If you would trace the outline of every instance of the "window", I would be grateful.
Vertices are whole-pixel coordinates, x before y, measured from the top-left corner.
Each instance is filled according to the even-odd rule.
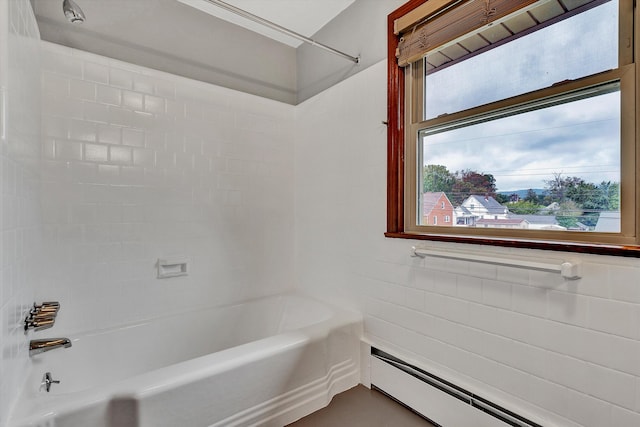
[[[446,222],[444,223],[450,223],[451,221],[451,217],[449,215],[445,215],[444,221]]]
[[[639,252],[637,169],[638,136],[635,107],[639,80],[635,66],[634,15],[638,17],[632,0],[527,1],[411,0],[389,16],[389,109],[389,116],[388,236],[606,253]],[[428,225],[422,212],[424,195],[443,192],[453,207],[453,220]]]
[[[437,220],[437,216],[434,216],[433,219],[433,225],[437,225],[438,221]]]

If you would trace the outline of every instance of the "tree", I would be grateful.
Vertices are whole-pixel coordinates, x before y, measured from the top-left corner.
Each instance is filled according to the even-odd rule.
[[[613,183],[609,183],[607,190],[609,195],[609,210],[615,211],[619,211],[620,207],[620,184],[617,182]]]
[[[549,204],[553,202],[562,203],[569,198],[570,194],[575,197],[580,192],[577,188],[586,183],[583,179],[578,177],[565,177],[563,178],[561,173],[553,173],[553,179],[545,181],[546,187],[545,187],[547,195],[545,199],[545,204]]]
[[[524,199],[525,201],[533,203],[538,204],[541,202],[541,197],[531,188],[527,190],[527,193]]]
[[[454,205],[458,205],[471,195],[491,196],[497,199],[495,179],[493,175],[481,173],[469,169],[458,171],[451,173],[446,166],[430,164],[423,167],[422,188],[423,192],[444,192]]]
[[[568,228],[575,228],[578,224],[580,218],[582,214],[582,209],[574,202],[570,200],[560,203],[560,209],[556,213],[556,219],[561,226]]]
[[[460,204],[471,195],[496,196],[496,188],[495,179],[492,174],[485,174],[467,169],[460,171],[456,171],[455,176],[455,182],[452,188],[452,195],[449,197],[454,205]]]
[[[602,181],[598,186],[599,193],[598,196],[598,202],[600,207],[604,210],[614,211],[618,211],[620,206],[620,184],[617,182],[606,181],[608,182]]]
[[[579,221],[585,225],[595,227],[601,212],[611,210],[619,210],[619,182],[602,182],[598,185],[587,182],[578,177],[562,177],[560,173],[554,173],[554,178],[546,182],[547,195],[544,202],[558,202],[561,207],[571,206],[571,213],[557,213],[558,220],[563,226],[567,226],[563,222],[573,226]],[[581,213],[576,214],[577,210]]]
[[[507,205],[510,212],[520,215],[535,214],[544,206],[539,205],[536,203],[524,200],[521,201],[510,203]]]
[[[498,193],[494,196],[494,198],[497,202],[501,204],[505,204],[509,202],[510,198],[504,194]]]
[[[454,175],[443,165],[426,165],[423,169],[423,192],[444,192],[448,195],[451,191],[456,179]]]
[[[573,177],[573,181],[567,188],[566,197],[584,208],[596,209],[607,204],[600,200],[600,192],[595,184],[591,183],[588,183],[581,179]]]
[[[599,185],[589,184],[591,191],[584,195],[582,203],[584,214],[582,222],[591,227],[595,227],[602,211],[615,211],[619,210],[619,183],[604,182],[603,180]]]

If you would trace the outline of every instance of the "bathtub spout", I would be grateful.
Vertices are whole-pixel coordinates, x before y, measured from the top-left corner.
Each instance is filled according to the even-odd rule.
[[[31,340],[29,346],[29,356],[37,355],[38,354],[58,348],[67,348],[72,346],[70,339],[66,338],[52,338],[54,339],[49,339]]]

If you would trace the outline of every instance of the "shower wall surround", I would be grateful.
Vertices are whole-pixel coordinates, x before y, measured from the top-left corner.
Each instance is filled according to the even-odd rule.
[[[416,241],[384,238],[386,219],[386,127],[380,123],[386,118],[386,62],[381,62],[299,105],[296,110],[296,134],[304,137],[296,139],[296,192],[295,196],[297,281],[302,290],[323,299],[350,304],[364,311],[366,337],[373,343],[459,383],[485,397],[493,397],[507,407],[547,420],[541,425],[571,427],[640,426],[640,260],[622,258],[481,247],[470,249],[500,255],[579,258],[583,263],[583,279],[565,282],[557,275],[462,261],[411,258],[408,253]],[[454,245],[437,245],[451,250]]]
[[[292,106],[56,45],[42,41],[43,125],[42,209],[44,214],[47,256],[44,264],[47,280],[37,293],[38,297],[59,299],[63,305],[55,328],[57,334],[104,328],[196,308],[220,305],[293,289],[293,110]],[[188,259],[188,276],[157,280],[156,261],[160,258]]]
[[[40,214],[40,164],[40,95],[39,32],[28,0],[0,0],[0,235],[0,426],[4,425],[9,411],[28,369],[27,343],[20,323],[24,314],[34,299],[34,291],[39,280],[42,225]]]

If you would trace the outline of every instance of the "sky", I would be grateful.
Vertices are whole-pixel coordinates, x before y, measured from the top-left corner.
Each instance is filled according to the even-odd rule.
[[[620,147],[620,97],[618,91],[598,96],[481,124],[428,136],[424,140],[424,164],[443,164],[452,172],[464,169],[493,174],[499,191],[545,187],[545,181],[552,179],[555,172],[566,176],[579,176],[588,182],[619,181]],[[427,100],[434,99],[438,103],[427,103],[427,119],[545,87],[566,79],[573,79],[617,67],[617,0],[603,5],[432,74],[426,78]],[[493,56],[511,60],[493,60]],[[542,48],[544,52],[540,61],[539,52]]]

